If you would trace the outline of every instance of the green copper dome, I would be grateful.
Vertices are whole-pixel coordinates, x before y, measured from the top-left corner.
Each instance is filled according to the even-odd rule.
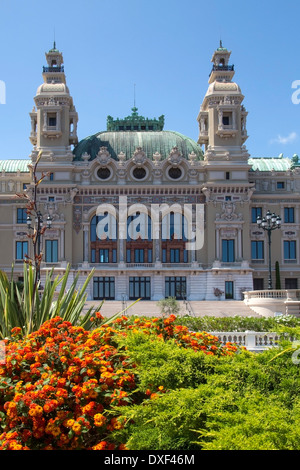
[[[137,148],[142,148],[148,158],[153,160],[153,155],[157,152],[160,154],[162,159],[168,158],[173,148],[176,146],[184,158],[188,159],[189,156],[193,151],[197,156],[198,161],[203,159],[203,153],[201,147],[192,139],[174,131],[104,131],[88,137],[80,141],[73,151],[74,157],[74,161],[80,161],[85,153],[89,154],[91,160],[95,159],[101,147],[106,147],[112,158],[118,160],[118,156],[122,151],[126,156],[126,160],[130,160]]]
[[[137,148],[141,148],[145,153],[147,158],[153,160],[153,154],[159,153],[162,159],[168,158],[171,152],[174,147],[177,147],[183,158],[188,158],[190,153],[195,153],[198,160],[203,160],[203,153],[201,147],[193,140],[177,132],[163,130],[164,124],[164,114],[158,118],[149,119],[138,114],[138,109],[134,106],[130,115],[122,119],[115,119],[111,116],[107,116],[107,130],[88,137],[79,142],[73,151],[74,157],[74,161],[81,161],[83,154],[89,154],[91,160],[95,159],[101,147],[106,147],[112,158],[118,161],[118,155],[121,153],[125,154],[127,160],[132,158]]]

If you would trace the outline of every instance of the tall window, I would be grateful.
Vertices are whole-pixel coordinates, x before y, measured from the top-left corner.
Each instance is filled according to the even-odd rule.
[[[251,212],[251,219],[252,223],[256,223],[257,222],[257,218],[258,216],[262,217],[262,208],[260,207],[252,207]]]
[[[147,213],[137,212],[131,215],[127,219],[127,230],[126,253],[126,263],[152,263],[152,251],[153,247],[151,218]]]
[[[26,254],[27,256],[28,254],[28,241],[17,241],[16,244],[16,260],[24,260]]]
[[[165,296],[166,298],[171,297],[176,297],[177,300],[182,300],[186,298],[186,277],[178,277],[173,276],[169,277],[165,277]]]
[[[144,261],[144,250],[142,249],[135,249],[134,252],[134,262],[137,263],[143,263]]]
[[[253,281],[253,289],[256,290],[263,290],[264,288],[264,279],[262,278],[254,278]]]
[[[96,215],[92,217],[90,224],[90,237],[91,243],[98,240],[105,241],[109,240],[113,241],[117,240],[117,224],[116,220],[113,215],[109,214],[106,212],[102,215]]]
[[[170,249],[170,262],[173,263],[179,263],[180,261],[180,249]]]
[[[222,242],[222,262],[234,262],[235,260],[235,240],[229,239],[223,239]]]
[[[233,299],[234,297],[234,286],[233,281],[225,281],[225,299]]]
[[[46,240],[45,243],[45,261],[51,263],[59,262],[58,261],[58,240]]]
[[[297,289],[298,287],[298,279],[296,278],[285,278],[285,289]]]
[[[90,257],[91,263],[117,263],[117,222],[115,217],[107,212],[103,213],[105,214],[93,216],[90,223]]]
[[[25,224],[27,221],[27,217],[26,208],[18,208],[17,211],[17,223],[20,224]]]
[[[100,249],[99,252],[99,262],[102,263],[108,263],[109,261],[109,250],[107,249]]]
[[[162,222],[162,242],[161,246],[162,252],[162,263],[183,263],[188,262],[188,254],[185,248],[188,238],[188,222],[182,213],[170,212],[163,217]]]
[[[292,240],[294,241],[284,241],[284,260],[287,261],[295,261],[296,259],[296,241]]]
[[[56,114],[49,114],[48,117],[48,126],[51,127],[56,127],[57,121],[57,119]]]
[[[284,223],[293,223],[295,222],[294,213],[294,208],[286,207],[284,209]]]
[[[152,240],[151,229],[151,217],[145,213],[136,212],[136,214],[132,215],[127,218],[127,241],[145,240],[150,241]]]
[[[259,260],[263,261],[264,259],[264,242],[262,241],[251,241],[251,256],[252,260]]]
[[[131,300],[135,300],[140,298],[142,300],[150,300],[151,296],[151,290],[150,277],[146,277],[142,276],[143,277],[130,277],[129,280],[129,299]]]
[[[178,213],[171,212],[163,217],[162,222],[162,241],[177,239],[175,240],[180,240],[187,241],[186,235],[187,231],[187,221],[182,213]]]
[[[109,300],[114,300],[115,298],[115,278],[113,277],[94,277],[93,280],[93,298],[96,300],[100,300],[104,299]]]

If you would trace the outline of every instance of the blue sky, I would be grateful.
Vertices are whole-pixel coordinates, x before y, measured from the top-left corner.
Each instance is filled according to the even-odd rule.
[[[197,114],[207,89],[213,51],[218,47],[221,38],[225,47],[232,51],[231,60],[236,72],[234,79],[240,86],[245,97],[244,104],[248,112],[248,138],[246,145],[252,157],[276,157],[282,152],[287,158],[296,153],[300,155],[300,104],[292,103],[292,83],[300,78],[299,56],[300,44],[299,25],[300,1],[253,1],[245,3],[240,0],[179,0],[66,0],[43,2],[36,0],[0,0],[0,27],[1,55],[0,80],[6,84],[6,104],[0,104],[0,159],[26,158],[31,154],[32,146],[29,140],[30,126],[29,114],[37,88],[42,82],[42,66],[46,64],[44,53],[53,46],[54,30],[57,48],[63,52],[67,82],[79,115],[78,132],[79,139],[106,129],[106,115],[121,118],[130,114],[134,99],[134,84],[136,84],[136,104],[140,114],[150,118],[165,114],[165,129],[178,131],[196,140],[198,136]]]

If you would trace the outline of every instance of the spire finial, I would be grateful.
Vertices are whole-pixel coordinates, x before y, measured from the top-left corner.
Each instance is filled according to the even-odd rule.
[[[136,84],[134,84],[134,109],[136,106]]]
[[[223,47],[221,38],[220,40],[220,48],[222,48]]]

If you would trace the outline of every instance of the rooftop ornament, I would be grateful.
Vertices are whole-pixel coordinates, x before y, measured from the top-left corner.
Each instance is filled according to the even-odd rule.
[[[143,117],[138,114],[138,109],[134,106],[132,109],[132,114],[122,119],[114,119],[111,115],[107,116],[107,131],[158,131],[162,131],[164,126],[164,115],[162,115],[157,119],[155,118],[151,119]]]

